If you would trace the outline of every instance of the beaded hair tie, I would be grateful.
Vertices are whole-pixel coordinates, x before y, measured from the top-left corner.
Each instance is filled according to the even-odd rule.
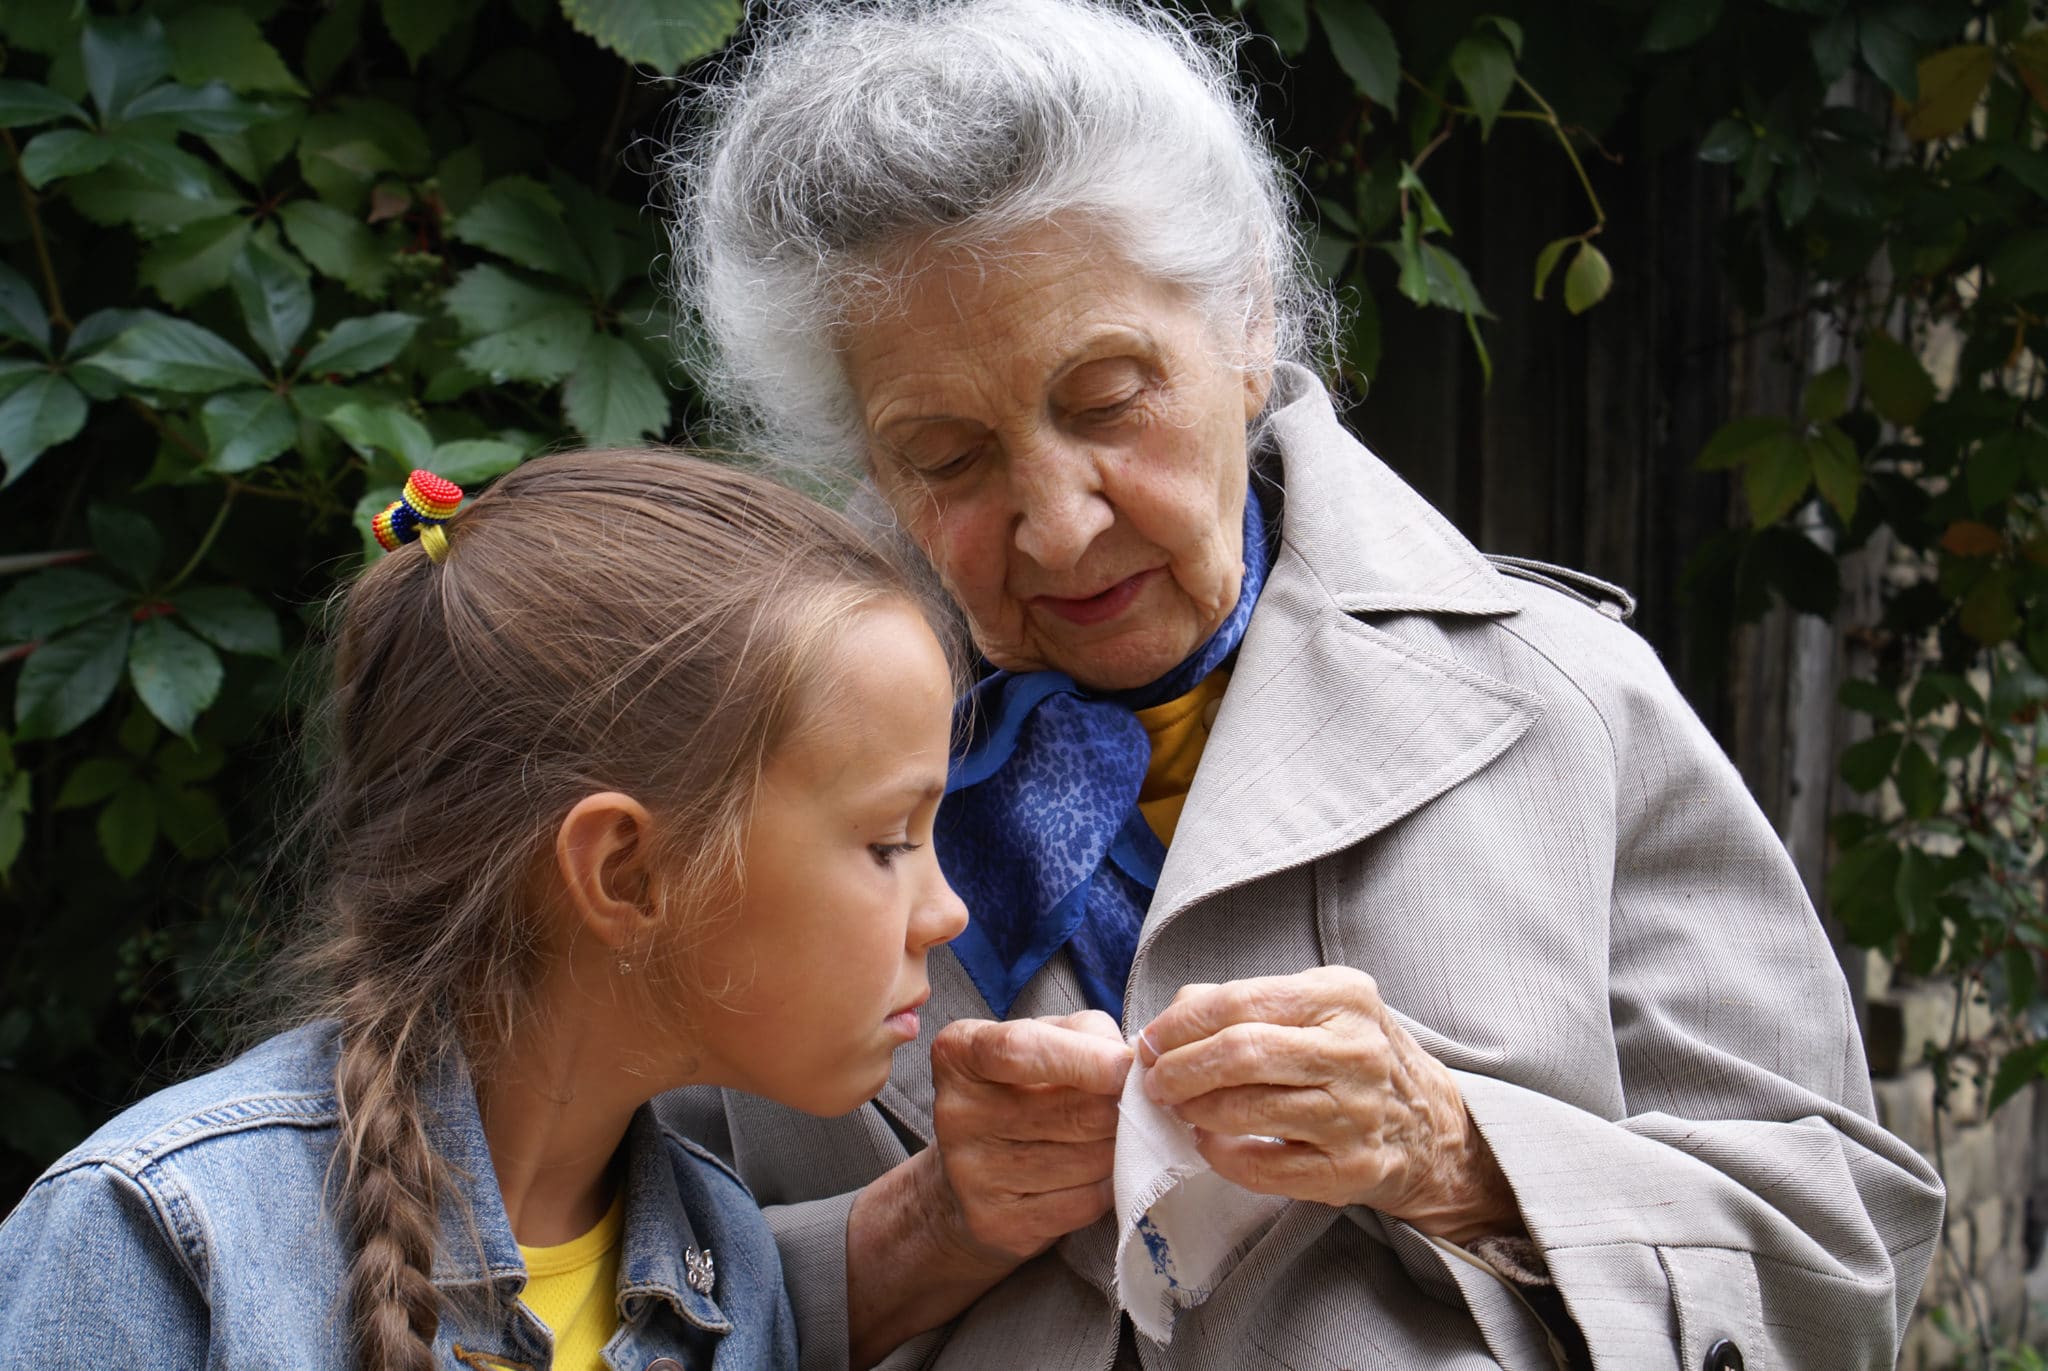
[[[418,541],[434,563],[439,564],[446,558],[450,547],[443,525],[455,513],[464,493],[459,486],[429,471],[419,469],[411,472],[400,500],[389,505],[371,520],[372,531],[379,545],[387,551],[394,551],[404,543]]]

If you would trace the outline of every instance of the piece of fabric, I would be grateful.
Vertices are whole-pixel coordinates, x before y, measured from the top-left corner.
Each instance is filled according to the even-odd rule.
[[[602,1349],[619,1327],[616,1293],[624,1224],[624,1189],[620,1189],[600,1221],[585,1233],[564,1243],[538,1247],[518,1246],[529,1276],[520,1300],[553,1333],[553,1371],[607,1371]]]
[[[958,711],[965,745],[953,763],[933,836],[942,870],[971,913],[969,926],[951,946],[995,1014],[1005,1016],[1025,983],[1062,947],[1068,947],[1089,1005],[1120,1018],[1126,981],[1166,848],[1137,806],[1152,753],[1150,739],[1134,712],[1183,696],[1224,664],[1238,648],[1264,584],[1268,561],[1267,534],[1258,499],[1248,491],[1243,520],[1244,571],[1238,601],[1217,630],[1173,671],[1145,686],[1125,692],[1093,693],[1060,672],[993,672],[962,701]]]
[[[1702,1348],[1727,1337],[1752,1368],[1890,1367],[1939,1238],[1943,1193],[1930,1165],[1876,1123],[1865,1061],[1844,979],[1789,857],[1729,761],[1641,638],[1606,612],[1554,587],[1507,578],[1346,431],[1312,375],[1281,367],[1268,422],[1282,536],[1147,917],[1126,1015],[1135,1030],[1183,987],[1334,965],[1364,969],[1425,1051],[1446,1064],[1511,1186],[1560,1299],[1602,1368],[1697,1371]],[[1149,1371],[1496,1371],[1552,1371],[1551,1334],[1508,1284],[1375,1210],[1290,1203],[1201,1305],[1180,1314],[1170,1346],[1144,1348]],[[846,1196],[935,1138],[930,1039],[953,1021],[988,1017],[988,1008],[950,952],[934,951],[919,1046],[901,1051],[876,1106],[830,1120],[708,1089],[663,1098],[662,1115],[724,1143],[764,1204],[792,1270],[844,1270]],[[883,1359],[883,1371],[1101,1371],[1119,1357],[1115,1221],[1106,1217],[1020,1267],[945,1329]],[[1065,957],[1055,956],[1021,991],[1011,1018],[1070,1012],[1082,995]],[[844,1369],[845,1337],[828,1318],[803,1324],[804,1371]],[[821,1305],[843,1296],[843,1280],[813,1292]]]
[[[1162,844],[1169,848],[1210,732],[1229,682],[1229,669],[1220,666],[1187,694],[1135,713],[1148,736],[1151,754],[1138,799],[1139,811]]]
[[[0,1228],[0,1363],[30,1367],[208,1367],[223,1371],[350,1371],[346,1279],[351,1253],[331,1189],[340,1124],[335,1082],[337,1035],[333,1023],[316,1023],[271,1038],[225,1066],[147,1097],[112,1119],[42,1174]],[[646,1107],[635,1113],[624,1144],[620,1254],[610,1299],[624,1314],[609,1343],[615,1365],[643,1367],[663,1357],[703,1371],[755,1371],[796,1367],[795,1325],[772,1232],[728,1164],[663,1124]],[[436,1366],[547,1365],[547,1332],[520,1300],[528,1274],[507,1217],[468,1071],[451,1060],[425,1090],[421,1119],[455,1182],[443,1199],[432,1280],[444,1298],[433,1354]],[[691,1247],[713,1251],[717,1274],[708,1294],[689,1286],[685,1254]]]
[[[1147,1338],[1162,1345],[1171,1342],[1175,1320],[1182,1312],[1202,1304],[1287,1205],[1285,1198],[1251,1192],[1217,1175],[1195,1146],[1192,1129],[1144,1094],[1145,1068],[1133,1067],[1120,1100],[1114,1179],[1114,1217],[1117,1225],[1116,1290],[1118,1303]]]

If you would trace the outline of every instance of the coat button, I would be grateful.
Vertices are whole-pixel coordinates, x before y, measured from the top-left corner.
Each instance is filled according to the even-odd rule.
[[[1730,1340],[1722,1339],[1712,1344],[1705,1354],[1704,1371],[1744,1371],[1744,1359],[1738,1346]]]
[[[645,1371],[687,1371],[682,1363],[672,1358],[662,1357],[654,1360],[647,1364]]]

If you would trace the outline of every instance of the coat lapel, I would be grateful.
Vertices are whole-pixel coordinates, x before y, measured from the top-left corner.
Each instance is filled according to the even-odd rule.
[[[1180,912],[1222,890],[1314,860],[1378,832],[1480,770],[1516,742],[1541,712],[1540,699],[1446,656],[1437,656],[1354,616],[1380,614],[1504,616],[1518,608],[1496,572],[1446,521],[1341,428],[1319,383],[1298,368],[1287,368],[1276,382],[1294,392],[1270,420],[1284,467],[1283,544],[1243,645],[1141,933],[1138,959]]]

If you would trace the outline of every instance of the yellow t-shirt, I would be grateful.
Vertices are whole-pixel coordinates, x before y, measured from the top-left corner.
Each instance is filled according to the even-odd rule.
[[[623,1237],[624,1191],[622,1186],[604,1217],[588,1232],[566,1243],[544,1247],[519,1246],[529,1276],[521,1300],[552,1332],[554,1339],[554,1371],[608,1371],[601,1352],[618,1328],[617,1289]]]
[[[1161,842],[1170,846],[1208,736],[1229,681],[1229,670],[1218,668],[1186,695],[1135,713],[1147,732],[1151,743],[1151,757],[1139,797],[1139,809]]]

